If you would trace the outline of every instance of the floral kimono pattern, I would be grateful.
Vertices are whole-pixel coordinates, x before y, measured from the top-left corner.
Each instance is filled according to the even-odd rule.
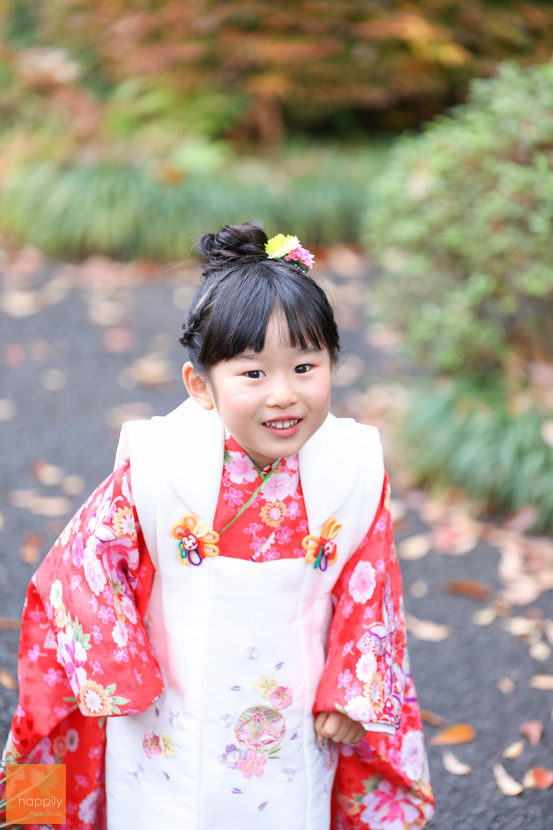
[[[31,580],[23,611],[19,671],[20,695],[5,753],[7,760],[29,763],[67,763],[67,830],[106,828],[104,783],[105,717],[141,713],[163,693],[162,676],[143,624],[155,572],[142,536],[131,490],[128,459],[90,497],[67,526]],[[330,632],[327,659],[312,712],[339,710],[362,722],[401,723],[394,735],[372,731],[356,746],[341,745],[332,803],[332,830],[412,830],[424,827],[434,811],[419,711],[407,659],[400,573],[393,542],[389,503],[389,486],[386,479],[379,509],[364,539],[341,572],[333,590],[335,610]],[[259,471],[235,441],[227,435],[222,481],[214,523],[219,539],[219,556],[237,556],[260,565],[277,558],[304,558],[308,530],[296,455]],[[222,747],[221,761],[246,777],[261,775],[263,757],[235,757],[236,746]],[[144,758],[174,757],[171,734],[153,732],[144,738]],[[287,686],[264,687],[272,680],[261,675],[259,691],[277,714],[288,705]],[[243,730],[255,728],[245,720]]]

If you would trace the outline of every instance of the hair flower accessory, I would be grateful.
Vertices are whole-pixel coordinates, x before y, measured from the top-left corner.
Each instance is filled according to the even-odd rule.
[[[314,256],[306,249],[302,247],[297,236],[279,234],[269,239],[265,246],[265,250],[269,259],[283,259],[298,265],[306,271],[310,270],[313,266],[314,262]]]

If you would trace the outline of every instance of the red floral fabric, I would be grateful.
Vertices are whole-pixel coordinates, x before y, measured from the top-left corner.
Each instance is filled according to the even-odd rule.
[[[133,500],[128,460],[94,492],[68,525],[30,582],[23,615],[19,671],[20,696],[5,754],[8,760],[30,763],[67,763],[67,830],[105,829],[105,797],[104,774],[105,716],[129,715],[145,710],[164,690],[160,671],[142,622],[155,572],[142,537]],[[328,657],[313,712],[340,709],[355,719],[392,721],[401,715],[401,727],[393,737],[370,732],[357,747],[342,746],[333,796],[333,830],[423,828],[433,809],[418,709],[406,659],[400,575],[392,540],[388,483],[371,529],[340,575],[334,590],[336,608],[330,633]],[[214,525],[220,533],[261,484],[261,490],[244,512],[220,535],[220,555],[233,555],[259,563],[275,558],[305,556],[301,541],[308,531],[296,456],[260,473],[230,436],[226,441],[224,471]],[[406,701],[401,705],[403,683]]]

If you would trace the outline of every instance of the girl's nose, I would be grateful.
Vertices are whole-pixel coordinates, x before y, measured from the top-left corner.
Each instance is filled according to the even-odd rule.
[[[268,393],[266,402],[268,406],[276,406],[280,408],[285,408],[297,402],[298,398],[293,382],[285,378],[274,378]]]

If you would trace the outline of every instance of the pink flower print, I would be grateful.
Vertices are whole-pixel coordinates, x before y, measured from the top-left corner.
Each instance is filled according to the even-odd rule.
[[[308,527],[307,522],[306,520],[302,520],[296,528],[296,532],[297,531],[306,535],[308,534]]]
[[[244,778],[250,778],[253,774],[257,777],[261,777],[264,771],[263,768],[266,762],[266,757],[262,755],[258,755],[254,750],[248,750],[245,759],[241,759],[237,764],[237,768],[241,771]]]
[[[263,552],[263,561],[271,561],[279,559],[279,553],[278,549],[272,546],[267,550]]]
[[[224,499],[233,507],[237,506],[241,506],[243,503],[243,498],[241,492],[235,488],[231,487],[223,494]]]
[[[374,613],[373,609],[369,606],[367,606],[364,610],[364,620],[369,620],[374,618]]]
[[[338,689],[350,685],[353,678],[352,672],[348,669],[347,669],[339,675]]]
[[[40,653],[39,647],[38,644],[35,644],[32,649],[28,650],[28,656],[31,661],[32,662],[36,662],[39,656],[47,656],[45,655]]]
[[[386,527],[387,523],[386,517],[382,516],[378,520],[373,531],[373,534],[384,531]]]
[[[376,563],[376,573],[379,574],[383,573],[385,569],[385,565],[383,560],[382,559],[378,559]]]
[[[135,668],[134,670],[134,674],[136,682],[140,685],[144,684],[143,683],[142,676]]]
[[[288,527],[283,527],[277,532],[276,537],[279,544],[288,544],[293,536],[292,530]]]
[[[63,675],[60,669],[55,669],[51,667],[46,674],[43,675],[43,680],[52,688],[58,683],[62,681]]]
[[[149,730],[146,734],[142,744],[148,758],[158,757],[162,755],[163,751],[161,744],[160,737],[153,730]]]
[[[376,581],[375,570],[371,563],[363,560],[358,562],[350,578],[348,588],[351,595],[355,603],[366,603],[373,595],[376,585]]]
[[[81,575],[79,574],[77,575],[73,575],[72,578],[71,586],[71,590],[73,590],[77,588],[82,591],[83,590],[81,586]]]
[[[246,534],[250,534],[255,535],[255,534],[263,529],[263,525],[255,523],[251,523],[248,527],[244,529],[244,533]]]
[[[96,673],[100,674],[104,673],[99,662],[97,661],[89,661],[89,665],[92,669],[93,677]]]
[[[298,518],[301,512],[297,502],[293,501],[288,505],[287,512],[287,516],[292,519]]]
[[[352,697],[360,696],[363,690],[359,683],[358,684],[356,680],[351,686],[346,689],[345,693],[345,697],[348,702]]]
[[[103,623],[107,624],[108,621],[115,621],[115,616],[113,610],[102,605],[99,612],[99,617]]]
[[[286,686],[279,686],[271,692],[268,698],[270,702],[276,709],[281,710],[289,707],[293,701],[293,688]]]
[[[353,602],[349,601],[346,601],[343,603],[342,610],[343,615],[346,619],[352,614],[353,610]]]
[[[352,640],[344,644],[342,654],[343,657],[347,656],[348,654],[352,654],[353,652],[354,641]]]
[[[267,544],[267,537],[255,537],[252,541],[249,546],[254,551],[257,556],[262,552],[263,547]]]
[[[72,551],[72,561],[75,567],[79,568],[82,566],[84,557],[83,536],[80,531],[75,537],[73,542]]]
[[[225,467],[230,481],[236,484],[255,481],[258,474],[254,464],[247,455],[237,452],[229,451],[227,456],[228,460]]]
[[[361,802],[366,809],[361,816],[361,820],[365,823],[369,823],[374,830],[402,830],[406,827],[412,825],[419,816],[419,811],[415,804],[411,801],[406,790],[391,783],[383,778],[377,788],[363,797]]]
[[[76,640],[72,629],[66,628],[66,632],[61,632],[58,638],[57,658],[63,667],[71,684],[73,691],[77,693],[80,685],[86,681],[86,673],[83,667],[86,662],[86,651],[81,643]]]
[[[113,653],[114,656],[117,662],[128,662],[129,658],[127,654],[126,649],[121,648],[117,648]]]
[[[100,630],[96,624],[93,628],[92,634],[95,644],[98,644],[102,639],[102,633],[101,635]]]

